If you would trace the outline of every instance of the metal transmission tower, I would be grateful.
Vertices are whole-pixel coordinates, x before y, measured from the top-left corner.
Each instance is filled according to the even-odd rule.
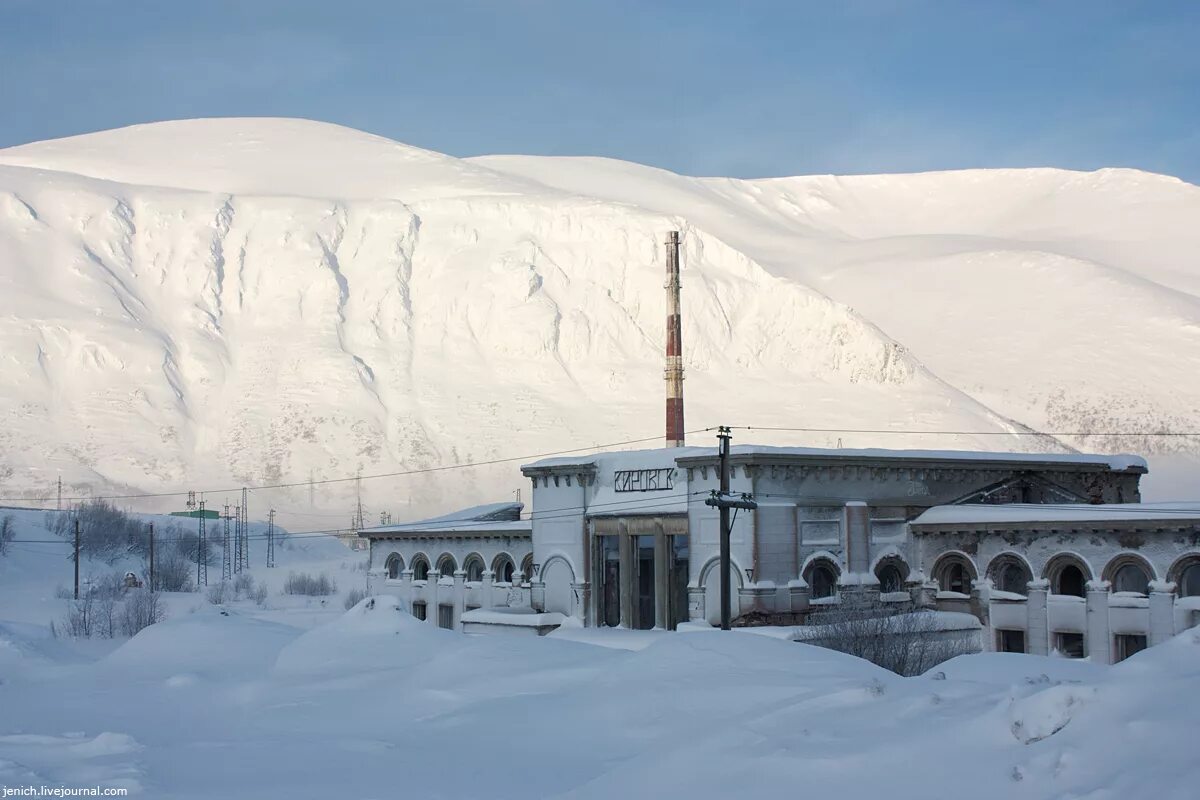
[[[205,519],[205,502],[202,498],[199,502],[197,556],[197,586],[207,586],[207,549]]]
[[[241,527],[242,533],[240,553],[240,558],[243,569],[249,569],[250,565],[249,556],[249,538],[248,511],[248,489],[243,486],[242,491],[241,516]]]
[[[365,528],[365,514],[361,497],[361,473],[356,478],[356,512],[352,521],[352,528],[356,532]]]
[[[231,577],[231,569],[232,557],[230,537],[230,507],[227,502],[224,507],[224,512],[222,516],[223,525],[222,544],[222,581],[228,581]]]
[[[275,523],[274,523],[276,511],[272,508],[269,512],[266,545],[267,550],[266,561],[266,566],[272,569],[275,565],[274,541],[275,535]]]
[[[241,507],[237,505],[234,509],[234,573],[237,574],[241,572],[243,568],[242,559],[242,541],[244,534],[242,527],[242,520]]]

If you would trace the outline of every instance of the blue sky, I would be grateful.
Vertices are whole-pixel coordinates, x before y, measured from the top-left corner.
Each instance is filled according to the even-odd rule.
[[[988,166],[1140,167],[1200,182],[1200,2],[1024,2],[1020,0],[825,2],[588,1],[392,2],[261,0],[186,2],[0,0],[0,147],[147,121],[203,116],[299,116],[344,124],[454,155],[521,153],[613,156],[692,174],[749,176],[903,171]]]

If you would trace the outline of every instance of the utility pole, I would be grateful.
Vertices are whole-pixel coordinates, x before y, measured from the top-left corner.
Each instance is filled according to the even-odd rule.
[[[57,480],[57,497],[56,510],[61,511],[62,507],[62,480],[60,475]]]
[[[153,522],[149,522],[149,589],[152,593],[155,589],[155,553],[154,530]]]
[[[757,508],[756,502],[745,494],[736,499],[730,496],[730,475],[729,452],[731,435],[730,428],[726,426],[719,426],[717,435],[719,442],[720,489],[705,500],[706,505],[718,507],[720,517],[720,562],[721,630],[730,630],[731,616],[731,582],[730,578],[731,558],[730,548],[731,526],[729,510],[733,508],[751,510]]]
[[[275,516],[276,512],[273,508],[269,510],[268,521],[266,566],[272,569],[275,565],[275,544],[274,540],[275,528]]]
[[[74,522],[74,599],[79,600],[80,572],[80,552],[81,548],[80,527],[80,522],[77,516]]]
[[[199,505],[197,555],[197,586],[207,586],[207,550],[205,516],[205,501],[201,498]]]
[[[223,523],[222,544],[223,557],[222,558],[222,581],[228,581],[231,577],[232,557],[230,535],[230,507],[227,502],[224,506],[222,518]]]

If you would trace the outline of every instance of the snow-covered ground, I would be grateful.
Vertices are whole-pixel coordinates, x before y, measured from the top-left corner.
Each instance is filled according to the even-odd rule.
[[[69,494],[171,491],[276,483],[300,485],[256,496],[256,508],[275,506],[292,529],[346,526],[356,487],[320,480],[546,453],[662,434],[663,232],[682,229],[687,428],[721,425],[902,429],[904,435],[780,432],[736,435],[762,444],[1061,450],[1054,441],[1004,435],[1016,431],[1198,430],[1196,339],[1199,323],[1200,189],[1172,178],[1133,171],[1004,170],[840,178],[821,176],[752,181],[687,177],[613,160],[512,157],[457,159],[333,125],[282,119],[214,119],[161,123],[0,150],[0,497],[53,497],[60,474]],[[507,497],[524,484],[512,463],[450,473],[413,474],[362,482],[369,512],[404,520]],[[1066,436],[1061,444],[1093,451],[1200,453],[1193,438],[1112,439]],[[1153,457],[1146,499],[1187,499],[1200,490],[1192,477],[1163,484]],[[182,496],[144,500],[143,510],[178,509]],[[910,432],[933,429],[982,434],[933,438]]]
[[[1111,668],[1057,658],[993,654],[959,657],[915,678],[901,678],[849,656],[773,637],[703,631],[638,636],[569,630],[549,637],[462,636],[416,621],[387,597],[367,599],[343,615],[338,596],[316,607],[272,592],[265,609],[246,601],[221,609],[195,595],[171,597],[171,617],[128,640],[83,642],[49,639],[44,618],[60,604],[38,587],[69,575],[69,563],[48,544],[38,554],[18,541],[0,563],[0,786],[47,785],[125,787],[135,796],[160,798],[653,797],[816,796],[922,798],[967,794],[974,798],[1194,798],[1200,775],[1193,742],[1200,684],[1200,632],[1190,631]],[[279,569],[253,568],[255,578],[270,580],[299,568],[336,573],[343,594],[356,571],[353,556],[333,540],[305,540],[304,549],[282,547]],[[19,514],[19,539],[46,538],[39,514]]]

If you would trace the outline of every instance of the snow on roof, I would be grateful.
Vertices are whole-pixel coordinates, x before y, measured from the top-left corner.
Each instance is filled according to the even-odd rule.
[[[1187,525],[1200,519],[1200,502],[1177,502],[1142,504],[1013,504],[991,505],[977,504],[947,505],[932,507],[912,521],[911,525],[977,524],[981,525],[994,524],[1074,522],[1094,523],[1140,521],[1173,522]]]
[[[731,457],[763,456],[804,457],[823,459],[896,459],[934,461],[990,461],[1076,465],[1102,465],[1117,471],[1132,469],[1147,470],[1147,462],[1139,456],[1128,454],[1034,453],[951,450],[917,450],[913,449],[784,447],[745,444],[731,446]],[[634,469],[668,465],[688,458],[716,458],[716,447],[682,447],[603,452],[590,454],[542,459],[522,466],[522,470],[550,469],[592,464],[599,468],[615,468]]]
[[[516,502],[501,502],[470,507],[441,516],[413,522],[375,527],[360,531],[360,535],[377,535],[393,533],[459,533],[482,532],[531,532],[531,520],[520,518],[524,505]]]

